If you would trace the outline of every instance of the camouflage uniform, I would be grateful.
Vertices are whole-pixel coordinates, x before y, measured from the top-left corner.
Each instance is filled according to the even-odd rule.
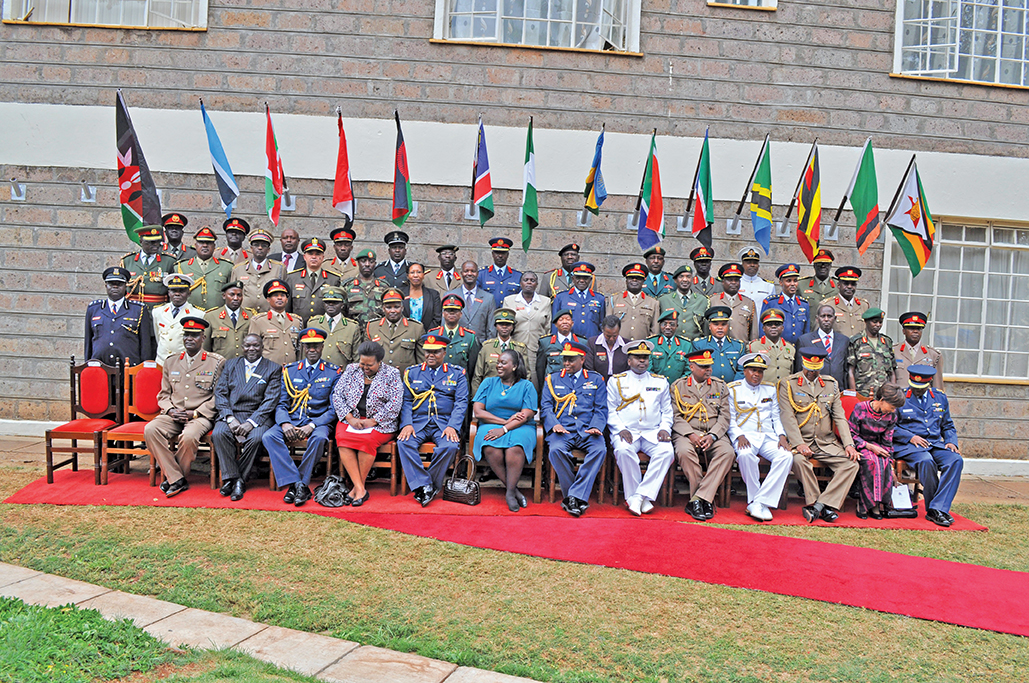
[[[889,380],[896,365],[892,341],[887,335],[880,335],[878,339],[870,338],[865,334],[853,336],[850,341],[847,352],[846,363],[848,370],[853,369],[856,391],[865,396],[872,396],[878,387]]]
[[[383,311],[381,301],[383,295],[388,288],[384,283],[375,278],[365,281],[360,278],[356,278],[340,286],[345,288],[348,304],[349,317],[359,322],[362,329],[366,327],[368,323],[377,318],[383,317]]]

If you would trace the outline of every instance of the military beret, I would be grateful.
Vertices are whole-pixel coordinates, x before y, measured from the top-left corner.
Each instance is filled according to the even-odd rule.
[[[684,264],[676,269],[673,274],[673,278],[677,279],[680,275],[684,273],[692,276],[693,271],[692,267],[688,265]]]
[[[659,255],[664,256],[668,253],[663,247],[659,246],[654,246],[644,252],[643,257],[647,258],[652,255]]]
[[[879,308],[870,308],[862,314],[862,320],[868,320],[877,318],[881,318],[884,316],[884,312]]]
[[[569,251],[580,252],[580,246],[576,243],[571,243],[564,246],[558,251],[558,255],[561,256],[565,253]]]
[[[370,249],[363,249],[355,257],[358,261],[366,258],[375,261],[377,257],[375,252]]]
[[[239,280],[233,280],[225,283],[221,288],[221,292],[225,292],[229,290],[234,288],[238,288],[242,289],[244,286],[243,282]]]
[[[553,318],[553,322],[555,322],[562,317],[566,315],[574,319],[573,312],[569,309],[562,309],[557,311]]]
[[[659,315],[658,320],[660,322],[667,320],[671,320],[676,321],[678,317],[678,311],[675,309],[667,309]]]

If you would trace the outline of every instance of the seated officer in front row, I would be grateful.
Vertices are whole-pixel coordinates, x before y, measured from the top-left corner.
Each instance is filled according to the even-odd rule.
[[[469,402],[469,388],[465,369],[443,363],[449,338],[434,334],[426,334],[419,339],[426,359],[422,364],[409,367],[403,372],[404,391],[399,424],[403,426],[397,438],[398,451],[408,485],[414,493],[415,500],[425,508],[441,490],[446,472],[459,448],[460,436]],[[431,442],[435,445],[428,471],[423,467],[418,448],[425,442]]]
[[[314,467],[321,459],[327,445],[336,416],[331,400],[332,390],[341,369],[321,358],[326,332],[315,328],[307,328],[300,333],[299,341],[303,348],[303,360],[283,366],[279,401],[275,414],[275,424],[262,436],[262,442],[269,455],[277,483],[290,486],[283,499],[285,503],[300,507],[313,496],[309,487]],[[307,445],[298,469],[289,452],[286,442],[298,442],[307,439]]]
[[[582,343],[565,342],[560,353],[564,360],[564,369],[547,376],[544,380],[540,413],[547,436],[550,463],[558,475],[563,493],[562,508],[574,517],[580,517],[588,507],[588,501],[596,476],[604,465],[606,448],[603,430],[607,423],[607,388],[601,374],[583,369],[587,348]],[[574,458],[571,453],[572,449],[586,451],[585,460],[577,472],[573,471]]]

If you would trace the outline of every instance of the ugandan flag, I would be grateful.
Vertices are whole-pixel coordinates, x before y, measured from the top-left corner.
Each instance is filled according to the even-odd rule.
[[[392,221],[397,227],[401,227],[406,221],[413,207],[406,148],[402,132],[398,111],[395,111],[395,118],[397,129],[392,210]]]
[[[798,197],[798,221],[796,231],[798,242],[809,263],[813,262],[814,255],[817,253],[820,234],[821,207],[820,180],[817,143],[814,143],[802,176]]]
[[[121,92],[119,89],[116,96],[116,131],[118,182],[122,219],[128,238],[134,242],[139,242],[139,237],[135,231],[141,227],[151,225],[162,225],[161,208],[154,182],[146,162]]]
[[[935,224],[928,206],[918,172],[914,155],[899,188],[892,210],[886,218],[886,222],[906,257],[913,277],[918,275],[925,265],[931,255],[935,236]]]

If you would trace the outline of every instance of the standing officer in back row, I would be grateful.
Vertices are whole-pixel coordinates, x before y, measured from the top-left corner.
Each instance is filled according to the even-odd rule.
[[[660,299],[663,295],[676,291],[676,282],[674,277],[664,270],[666,251],[662,246],[654,246],[647,250],[643,255],[646,263],[647,273],[644,288],[644,292],[656,299]]]
[[[799,283],[799,267],[795,264],[783,264],[774,272],[779,279],[782,291],[779,295],[765,298],[761,306],[761,315],[769,308],[777,308],[782,312],[784,320],[784,328],[782,338],[795,346],[801,336],[809,331],[810,315],[806,301],[797,295]]]
[[[650,371],[661,375],[667,379],[670,384],[687,375],[689,371],[688,359],[693,350],[692,342],[676,334],[678,312],[670,308],[659,315],[659,334],[649,338],[652,347]]]
[[[163,283],[164,275],[174,271],[174,261],[170,256],[161,256],[162,231],[160,226],[143,226],[135,230],[139,240],[140,251],[125,254],[121,260],[121,266],[131,274],[127,286],[127,296],[129,300],[147,305],[152,309],[168,301],[167,289]]]
[[[303,243],[302,249],[305,266],[286,275],[284,279],[289,284],[292,294],[291,304],[293,313],[301,317],[305,322],[313,316],[320,315],[325,311],[322,301],[323,288],[339,286],[340,282],[338,276],[322,268],[326,247],[325,242],[317,238],[310,238]]]
[[[347,297],[349,315],[358,322],[362,329],[372,320],[382,316],[382,296],[388,288],[384,282],[374,277],[376,253],[369,249],[363,249],[356,257],[359,269],[358,277],[341,285],[345,292]]]
[[[714,255],[713,251],[704,246],[701,246],[694,249],[690,254],[690,258],[693,263],[693,267],[695,274],[691,282],[691,290],[709,298],[713,296],[719,288],[716,285],[715,279],[711,277],[710,272]]]
[[[883,384],[895,380],[895,361],[892,341],[888,336],[880,334],[883,322],[883,311],[877,308],[873,308],[864,312],[865,333],[851,337],[848,347],[846,364],[850,389],[864,396],[874,396],[877,388]]]
[[[528,350],[526,345],[513,339],[513,334],[515,327],[515,310],[500,307],[494,314],[494,324],[497,334],[495,338],[487,340],[482,346],[477,355],[474,365],[474,372],[470,372],[471,381],[470,390],[473,397],[484,378],[497,376],[497,362],[503,351],[512,350],[521,354],[531,381],[533,372],[532,366],[528,365]]]
[[[326,313],[311,318],[309,322],[312,327],[324,330],[327,334],[323,351],[323,358],[337,366],[345,369],[347,365],[358,360],[356,350],[364,339],[361,327],[353,320],[346,317],[343,313],[346,301],[342,290],[335,287],[326,287],[321,294]]]
[[[269,280],[285,277],[284,269],[281,262],[269,258],[272,239],[271,234],[262,229],[255,229],[250,237],[251,251],[251,258],[245,262],[233,266],[230,280],[242,282],[243,288],[243,307],[258,312],[267,312],[268,306],[262,290]]]
[[[501,307],[506,296],[517,293],[521,290],[520,284],[521,272],[510,268],[507,264],[510,249],[513,245],[513,241],[503,237],[493,237],[489,242],[494,263],[479,270],[477,285],[494,296],[494,303],[497,308]]]
[[[816,325],[817,309],[823,300],[836,294],[836,283],[830,275],[831,267],[835,257],[831,251],[820,248],[816,253],[812,262],[814,270],[814,277],[804,278],[800,283],[799,296],[805,299],[808,303],[811,316],[809,326],[813,330]]]
[[[226,237],[227,246],[217,251],[215,255],[220,260],[227,261],[231,264],[241,263],[249,259],[250,255],[243,246],[245,237],[249,234],[251,228],[248,222],[241,218],[230,218],[223,222],[223,227]]]
[[[558,252],[562,267],[546,272],[539,286],[539,294],[553,300],[559,293],[567,291],[572,288],[572,271],[574,264],[579,262],[580,246],[576,243],[571,243],[562,247]]]
[[[868,301],[855,296],[858,281],[862,274],[861,269],[851,266],[838,268],[835,274],[839,285],[837,294],[825,298],[819,303],[832,306],[836,315],[835,330],[851,339],[864,330],[863,315],[871,306]]]
[[[718,278],[721,282],[723,291],[710,297],[710,306],[728,306],[733,311],[730,320],[729,336],[745,342],[755,339],[760,336],[760,325],[755,302],[739,293],[740,286],[743,273],[741,266],[735,262],[722,265],[718,272]]]
[[[658,319],[660,315],[660,305],[657,298],[650,296],[643,292],[643,288],[646,276],[646,266],[642,263],[630,263],[622,269],[622,275],[625,279],[626,287],[625,291],[611,296],[608,303],[608,312],[621,320],[621,336],[628,341],[646,339],[657,334],[659,330]]]
[[[86,308],[84,359],[97,360],[114,367],[120,358],[129,367],[154,358],[155,348],[153,324],[149,307],[126,299],[126,286],[131,274],[121,266],[113,266],[102,272],[108,298],[92,301]]]
[[[189,258],[193,253],[193,248],[186,246],[182,244],[185,228],[188,223],[187,217],[180,213],[172,213],[162,215],[162,223],[165,239],[161,251],[161,255],[171,258],[173,262]]]
[[[374,277],[382,281],[385,286],[400,289],[408,285],[407,270],[409,263],[406,257],[409,238],[408,234],[399,230],[388,232],[384,239],[387,246],[389,258],[378,264],[374,270]]]
[[[205,226],[198,230],[195,237],[195,255],[176,264],[176,272],[189,275],[192,280],[189,298],[190,304],[203,311],[218,308],[222,302],[222,287],[230,278],[233,268],[233,263],[214,257],[216,237],[212,230]]]
[[[719,306],[710,308],[705,314],[710,332],[708,336],[693,340],[692,345],[695,350],[710,350],[713,358],[713,375],[728,383],[742,377],[742,370],[738,364],[739,360],[745,353],[745,345],[740,341],[727,336],[731,311],[728,307]],[[768,359],[763,359],[766,368]]]
[[[573,331],[578,335],[589,339],[601,334],[601,323],[606,314],[606,304],[603,296],[590,287],[594,280],[594,265],[584,262],[577,262],[572,269],[573,289],[557,294],[552,305],[553,314],[565,309],[571,311],[573,319]]]
[[[692,269],[686,265],[682,265],[675,272],[674,281],[677,289],[661,296],[659,300],[662,312],[669,310],[676,310],[678,321],[677,334],[691,340],[702,336],[704,328],[703,318],[710,305],[708,297],[692,291]]]
[[[205,337],[204,348],[208,351],[213,351],[227,360],[243,355],[243,339],[248,333],[251,317],[249,312],[241,306],[243,299],[243,287],[240,281],[225,283],[222,289],[224,305],[219,308],[213,308],[205,313],[204,318],[209,324],[208,333]]]
[[[738,252],[738,261],[742,264],[743,274],[739,293],[755,302],[755,305],[760,306],[765,299],[774,295],[775,289],[773,284],[759,275],[761,255],[755,247],[745,247]]]
[[[341,283],[345,283],[358,277],[358,264],[351,255],[356,234],[351,227],[342,226],[336,228],[330,232],[330,239],[332,240],[335,254],[332,259],[325,262],[323,268],[339,277]]]
[[[921,340],[927,321],[926,314],[916,311],[911,311],[901,315],[899,320],[905,340],[893,347],[896,364],[895,370],[897,383],[903,385],[907,382],[907,367],[911,365],[925,365],[937,369],[932,382],[933,389],[944,390],[943,373],[943,361],[941,352],[933,347],[922,344]]]
[[[406,368],[423,360],[422,350],[418,346],[418,341],[425,332],[421,323],[403,316],[403,294],[397,289],[388,289],[383,296],[384,317],[368,323],[365,335],[368,340],[380,344],[385,352],[384,362],[402,372]]]

